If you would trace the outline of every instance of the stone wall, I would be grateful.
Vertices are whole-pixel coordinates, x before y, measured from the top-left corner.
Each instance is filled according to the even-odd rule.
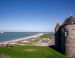
[[[65,28],[67,30],[67,34],[65,35],[66,37],[65,41],[66,39],[65,44],[66,52],[66,56],[69,58],[75,58],[75,25],[66,25]]]

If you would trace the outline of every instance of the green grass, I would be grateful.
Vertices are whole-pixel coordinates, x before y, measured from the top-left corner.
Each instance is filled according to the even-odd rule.
[[[49,47],[43,47],[35,46],[37,47],[33,46],[15,46],[13,47],[0,47],[0,54],[8,55],[12,58],[65,58],[65,56],[52,49]]]
[[[41,36],[36,38],[31,38],[30,44],[38,41],[44,38],[48,39],[52,39],[53,35],[49,34],[45,34]]]
[[[51,39],[53,35],[49,34],[45,34],[39,37],[42,38],[46,38]]]

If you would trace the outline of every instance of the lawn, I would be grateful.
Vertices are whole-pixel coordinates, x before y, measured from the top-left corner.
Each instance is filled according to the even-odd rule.
[[[37,42],[42,39],[44,38],[47,39],[54,39],[52,38],[53,36],[54,35],[47,33],[49,34],[43,34],[43,35],[36,38],[32,38],[30,39],[30,43],[27,44],[29,44]]]
[[[10,56],[10,58],[65,58],[65,56],[56,51],[49,47],[45,47],[35,46],[37,47],[33,46],[16,46],[12,47],[0,47],[0,55],[3,55],[1,54]]]

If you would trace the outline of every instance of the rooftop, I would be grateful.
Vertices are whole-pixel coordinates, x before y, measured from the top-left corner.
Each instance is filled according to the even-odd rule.
[[[67,17],[63,24],[66,25],[71,24],[75,24],[75,17],[71,16],[68,18]]]

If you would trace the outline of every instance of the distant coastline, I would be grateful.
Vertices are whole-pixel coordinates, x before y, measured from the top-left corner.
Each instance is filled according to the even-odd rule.
[[[26,37],[34,35],[41,33],[42,32],[3,32],[5,33],[0,33],[0,42],[2,42],[14,40],[20,38]]]
[[[3,42],[0,42],[0,44],[14,44],[19,41],[23,41],[24,39],[24,41],[28,39],[35,38],[36,38],[43,35],[43,33],[39,33],[37,34],[25,37],[19,38],[16,39]]]

